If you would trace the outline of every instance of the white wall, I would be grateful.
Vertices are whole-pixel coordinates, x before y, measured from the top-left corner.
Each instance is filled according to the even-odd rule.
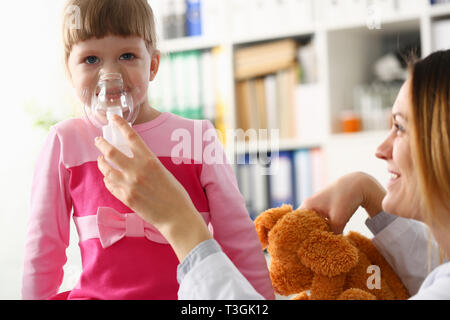
[[[37,102],[36,111],[50,110],[56,118],[63,118],[71,112],[68,102],[71,98],[71,94],[64,79],[64,72],[61,66],[60,27],[60,14],[64,0],[27,0],[25,1],[9,1],[2,3],[0,22],[0,30],[2,30],[2,49],[0,53],[1,68],[0,85],[1,90],[0,99],[2,114],[0,126],[0,200],[1,204],[0,213],[0,299],[21,299],[21,281],[26,228],[29,212],[29,200],[35,160],[47,134],[45,130],[34,127],[31,115],[25,111],[24,105],[33,100]],[[73,257],[72,248],[68,256]]]

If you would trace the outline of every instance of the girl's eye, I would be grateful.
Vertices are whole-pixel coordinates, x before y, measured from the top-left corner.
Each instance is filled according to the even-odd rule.
[[[120,58],[122,60],[133,60],[135,57],[135,55],[131,53],[125,53],[127,54],[123,54]]]
[[[94,56],[90,56],[85,59],[85,63],[90,64],[95,64],[98,60],[98,58]]]

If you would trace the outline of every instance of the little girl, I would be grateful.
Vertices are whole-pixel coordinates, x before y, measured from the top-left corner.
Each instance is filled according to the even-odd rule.
[[[25,299],[177,299],[178,285],[176,277],[179,261],[164,237],[152,226],[146,223],[107,190],[97,164],[100,154],[93,141],[103,134],[84,117],[61,122],[52,128],[38,159],[32,186],[31,213],[26,244],[22,294]],[[126,88],[138,87],[145,88],[135,102],[141,106],[134,128],[162,163],[185,188],[196,208],[213,230],[213,235],[236,266],[260,294],[269,299],[274,297],[265,259],[253,225],[250,219],[231,168],[227,163],[216,135],[212,141],[201,142],[202,151],[212,146],[226,162],[212,163],[198,157],[198,152],[191,157],[172,155],[178,142],[170,140],[175,129],[188,132],[193,139],[203,139],[197,135],[214,129],[210,122],[189,120],[167,113],[160,113],[148,105],[147,86],[155,77],[158,70],[160,55],[157,49],[153,13],[146,0],[69,0],[65,8],[75,8],[81,22],[79,28],[71,27],[66,14],[63,29],[67,74],[80,100],[84,99],[85,87],[94,88],[98,72],[122,73]],[[63,267],[66,261],[65,251],[68,246],[71,214],[77,227],[80,243],[83,271],[73,291],[57,294],[63,278]],[[198,145],[194,140],[191,145]]]

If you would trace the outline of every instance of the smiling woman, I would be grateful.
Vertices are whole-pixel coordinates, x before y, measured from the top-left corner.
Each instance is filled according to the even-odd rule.
[[[387,185],[387,194],[383,201],[383,209],[387,212],[394,212],[401,216],[408,218],[415,218],[420,220],[420,208],[418,200],[416,186],[416,175],[413,166],[413,161],[410,148],[410,142],[412,130],[408,124],[408,118],[410,118],[411,106],[410,92],[411,88],[410,81],[408,81],[402,86],[392,111],[394,124],[390,133],[384,142],[379,147],[376,154],[377,157],[386,161],[391,178]]]

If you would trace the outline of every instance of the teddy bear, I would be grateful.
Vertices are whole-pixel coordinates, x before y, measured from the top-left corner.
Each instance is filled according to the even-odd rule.
[[[281,207],[267,210],[255,220],[255,226],[263,249],[267,249],[271,258],[270,265],[270,276],[276,293],[285,296],[296,295],[293,300],[401,300],[409,298],[408,291],[390,266],[369,239],[356,232],[351,232],[346,236],[334,234],[331,230],[328,221],[316,212],[308,210],[293,210],[289,204]]]

